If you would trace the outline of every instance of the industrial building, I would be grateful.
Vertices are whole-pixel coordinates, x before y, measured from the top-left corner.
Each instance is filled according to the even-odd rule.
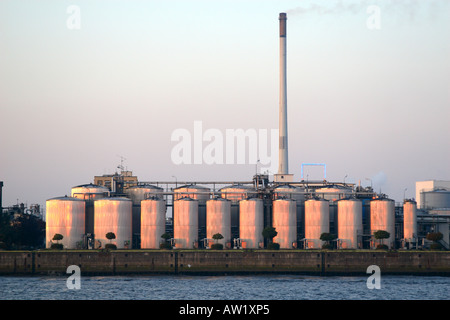
[[[339,249],[372,249],[382,242],[389,248],[401,249],[423,248],[429,245],[425,238],[429,232],[441,232],[443,236],[442,245],[448,250],[450,217],[450,182],[419,183],[417,202],[406,199],[403,204],[397,204],[385,195],[375,193],[370,186],[366,188],[343,182],[295,180],[288,167],[288,145],[286,64],[287,18],[285,12],[279,15],[280,67],[279,142],[279,169],[272,182],[267,175],[256,174],[250,181],[189,181],[181,182],[159,181],[141,182],[128,171],[94,178],[94,183],[72,187],[71,197],[60,197],[47,200],[47,234],[46,247],[50,247],[53,235],[58,232],[64,236],[62,242],[66,248],[102,248],[110,241],[104,237],[107,232],[114,232],[117,238],[112,241],[120,248],[160,249],[163,234],[169,234],[174,248],[178,249],[209,248],[213,242],[212,236],[219,232],[223,237],[222,242],[225,248],[259,249],[265,247],[267,241],[261,234],[266,226],[274,226],[278,233],[274,240],[283,249],[321,249],[323,244],[321,234],[330,233],[337,236],[332,245]],[[374,232],[380,230],[389,232],[389,239],[379,240],[374,238]]]
[[[262,230],[268,226],[273,226],[279,234],[273,240],[280,244],[280,249],[320,249],[324,243],[320,239],[321,233],[331,233],[337,236],[333,246],[340,249],[372,249],[381,242],[391,248],[401,249],[426,248],[430,243],[425,239],[429,232],[441,232],[443,236],[442,245],[448,249],[450,219],[449,208],[438,208],[442,202],[442,197],[429,199],[430,209],[419,209],[414,199],[406,199],[403,204],[397,203],[383,195],[375,193],[372,189],[343,183],[323,181],[304,181],[287,183],[271,182],[261,188],[257,181],[268,178],[263,175],[255,175],[252,181],[228,182],[184,182],[180,187],[178,182],[165,181],[141,182],[121,194],[113,192],[105,187],[89,184],[73,187],[71,196],[49,199],[46,204],[47,248],[51,246],[51,239],[56,232],[64,235],[62,242],[66,248],[101,248],[110,241],[105,238],[106,232],[114,232],[117,238],[112,241],[119,248],[138,248],[157,249],[164,240],[160,237],[165,233],[171,234],[171,243],[177,249],[209,248],[214,242],[212,236],[219,232],[224,238],[219,241],[227,248],[259,249],[265,247],[267,239],[263,239]],[[387,239],[378,242],[372,234],[378,230],[388,231],[391,236]]]

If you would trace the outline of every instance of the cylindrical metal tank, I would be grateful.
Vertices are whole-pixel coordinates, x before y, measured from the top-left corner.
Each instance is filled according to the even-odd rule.
[[[404,239],[408,241],[415,241],[417,238],[417,203],[414,201],[410,200],[406,200],[404,203],[403,208],[403,213]]]
[[[296,201],[292,199],[278,199],[273,201],[272,224],[278,234],[273,240],[275,242],[279,244],[281,249],[289,249],[293,248],[296,244],[297,238],[297,208]]]
[[[225,198],[232,201],[234,203],[238,203],[238,202],[247,198],[255,196],[257,192],[256,191],[254,187],[245,185],[237,184],[236,185],[232,185],[218,189],[221,194],[222,198]]]
[[[160,249],[160,243],[164,240],[160,237],[165,233],[166,203],[164,199],[156,198],[141,200],[141,248],[146,249]]]
[[[195,248],[198,244],[198,227],[199,229],[198,220],[198,215],[199,201],[191,198],[186,197],[178,200],[174,201],[174,210],[173,223],[175,244],[175,248],[180,249],[188,249]]]
[[[174,189],[174,200],[177,200],[186,197],[197,200],[201,203],[205,204],[208,199],[209,201],[210,197],[210,189],[206,187],[198,185],[184,185],[186,186],[181,186]]]
[[[85,201],[77,198],[69,197],[58,197],[46,201],[46,248],[50,248],[54,234],[60,234],[64,236],[61,242],[66,249],[75,249],[81,246],[85,232]]]
[[[431,209],[450,208],[450,190],[441,189],[437,189],[435,190],[429,191],[425,191],[421,193],[423,206],[421,206],[425,209]]]
[[[336,201],[340,199],[347,198],[353,193],[352,188],[338,185],[332,185],[334,186],[329,186],[317,189],[316,190],[315,192],[317,197],[322,198],[326,200],[332,201]]]
[[[225,198],[231,201],[231,226],[232,238],[239,238],[239,202],[250,197],[256,196],[257,192],[253,186],[244,185],[238,184],[227,186],[219,189],[222,198]]]
[[[141,205],[141,201],[146,199],[146,197],[155,197],[163,199],[163,195],[164,189],[153,185],[145,184],[147,185],[141,185],[135,186],[125,189],[125,193],[132,201],[134,206],[139,206]]]
[[[390,236],[388,239],[378,240],[374,240],[372,247],[376,247],[377,244],[385,244],[390,248],[394,247],[395,233],[395,202],[391,199],[383,198],[375,199],[370,202],[370,218],[371,234],[373,235],[375,231],[383,230],[389,232]]]
[[[338,237],[340,245],[339,244],[340,248],[353,249],[359,249],[362,245],[358,236],[359,235],[361,236],[363,232],[362,213],[362,201],[357,199],[343,199],[338,202]]]
[[[133,248],[139,248],[138,243],[139,236],[141,232],[141,201],[145,200],[148,197],[164,199],[163,195],[164,189],[153,185],[145,184],[131,187],[124,190],[124,192],[132,201],[133,207],[132,211],[133,220],[132,224],[133,234]]]
[[[86,201],[85,218],[85,230],[86,234],[92,235],[94,232],[94,201],[103,198],[108,197],[110,190],[106,187],[98,185],[92,184],[86,184],[82,185],[76,186],[71,189],[71,196],[77,198],[82,199]]]
[[[256,198],[251,198],[240,201],[240,219],[239,228],[241,244],[243,248],[255,249],[261,247],[264,240],[262,234],[264,226],[264,203],[262,199]]]
[[[85,200],[95,200],[103,198],[108,196],[110,191],[108,188],[102,186],[91,184],[84,184],[86,185],[81,185],[73,187],[71,190],[71,196],[77,198]]]
[[[132,244],[132,202],[130,199],[122,197],[113,197],[109,198],[105,198],[94,201],[94,231],[96,243],[99,243],[103,249],[107,243],[115,243],[118,249],[130,249]],[[110,241],[106,238],[106,234],[110,232],[114,233],[116,237],[115,239]]]
[[[185,185],[174,189],[174,200],[180,199],[184,197],[188,197],[194,199],[198,201],[198,227],[199,231],[198,240],[206,238],[206,201],[210,199],[210,194],[211,190],[209,188],[199,185]]]
[[[273,191],[273,199],[286,198],[290,198],[296,200],[297,209],[297,235],[303,237],[304,237],[304,216],[305,208],[304,210],[305,194],[305,188],[296,186],[288,185],[280,185],[275,187]]]
[[[304,196],[305,189],[301,187],[298,187],[290,185],[280,185],[276,187],[273,190],[274,199],[285,198],[289,198],[297,201],[298,202],[304,201],[305,199],[305,194]]]
[[[306,241],[305,246],[307,248],[321,248],[324,242],[320,240],[321,233],[329,233],[329,201],[322,199],[310,199],[305,202],[305,237]]]
[[[207,211],[207,225],[206,229],[207,233],[207,238],[209,242],[209,246],[214,243],[218,243],[222,244],[225,248],[228,243],[231,244],[231,201],[223,198],[218,198],[216,199],[212,199],[207,201],[206,207]],[[217,241],[213,240],[213,235],[218,234],[216,233],[220,233],[223,237],[223,239]]]

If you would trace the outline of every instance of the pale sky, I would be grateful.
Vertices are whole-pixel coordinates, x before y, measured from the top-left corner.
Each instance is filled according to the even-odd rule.
[[[170,153],[176,142],[171,141],[171,134],[181,127],[193,133],[195,121],[201,121],[204,129],[240,129],[269,130],[278,128],[279,62],[278,13],[287,12],[287,31],[289,166],[295,181],[300,180],[301,163],[326,163],[328,181],[343,181],[371,185],[397,201],[415,196],[415,181],[432,179],[450,180],[450,2],[446,0],[309,1],[259,0],[170,1],[166,0],[78,1],[19,1],[1,0],[0,6],[0,180],[4,181],[3,206],[10,206],[18,202],[45,204],[46,199],[68,194],[73,186],[93,182],[93,176],[115,172],[121,156],[126,158],[124,165],[143,181],[170,180],[245,181],[250,180],[255,172],[255,165],[222,164],[174,164]],[[376,4],[379,9],[379,28],[369,28],[366,22],[374,17],[368,6]],[[68,28],[74,17],[67,9],[72,5],[79,7],[79,29]],[[309,179],[322,179],[322,170],[309,168]]]

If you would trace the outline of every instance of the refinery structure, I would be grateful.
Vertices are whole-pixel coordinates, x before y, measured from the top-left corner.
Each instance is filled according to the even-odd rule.
[[[393,249],[410,249],[427,247],[426,234],[433,232],[443,233],[442,246],[448,249],[450,217],[450,182],[442,181],[416,182],[416,200],[406,198],[402,204],[397,204],[385,195],[376,193],[372,188],[343,182],[295,180],[288,167],[288,149],[286,64],[287,18],[283,12],[279,16],[280,28],[280,93],[279,116],[279,170],[271,180],[268,175],[256,174],[247,181],[139,181],[130,171],[120,170],[117,174],[94,177],[94,183],[72,187],[70,196],[52,198],[46,201],[46,247],[50,248],[54,234],[64,235],[61,243],[68,249],[89,249],[104,248],[107,243],[115,243],[118,249],[159,249],[162,242],[169,241],[175,249],[210,248],[213,243],[221,243],[226,249],[260,249],[266,247],[268,240],[262,237],[264,228],[273,227],[278,233],[272,241],[279,244],[281,249],[321,249],[324,243],[321,239],[321,234],[328,233],[336,235],[331,245],[338,249],[375,249],[380,242]],[[390,233],[387,239],[375,239],[374,233],[380,230]],[[115,239],[106,239],[106,233],[115,233]],[[213,239],[215,234],[221,234],[223,239]],[[169,239],[162,239],[162,234],[167,234]]]

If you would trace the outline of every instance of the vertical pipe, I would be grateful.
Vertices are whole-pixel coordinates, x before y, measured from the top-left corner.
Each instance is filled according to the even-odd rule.
[[[286,13],[280,13],[279,15],[280,27],[279,25],[280,33],[280,86],[279,109],[279,165],[278,174],[288,174],[288,145],[287,122],[287,82],[286,67],[287,63],[286,42],[286,22],[287,18]]]
[[[2,212],[2,208],[3,210],[2,203],[2,195],[3,181],[0,181],[0,215]]]

